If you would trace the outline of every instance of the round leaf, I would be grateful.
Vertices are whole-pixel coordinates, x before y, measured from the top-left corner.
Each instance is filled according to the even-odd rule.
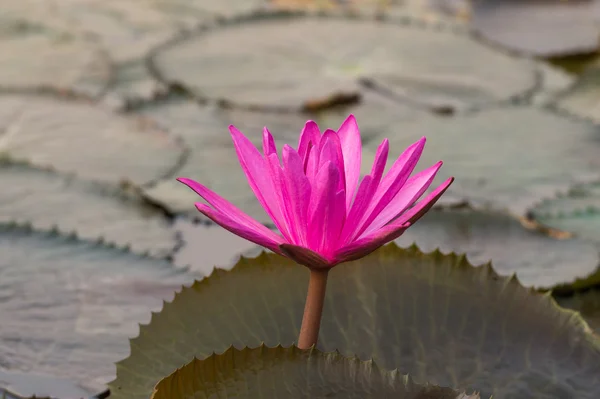
[[[150,310],[160,307],[162,300],[172,298],[172,293],[183,284],[191,282],[196,275],[181,269],[175,269],[167,262],[144,257],[98,243],[82,241],[73,236],[62,236],[55,232],[37,233],[28,228],[11,225],[0,225],[0,318],[3,322],[0,331],[0,362],[4,368],[71,379],[90,393],[102,391],[105,383],[115,376],[113,362],[128,352],[127,337],[137,333],[136,322],[148,320]],[[55,397],[60,391],[38,393]]]
[[[590,119],[600,125],[600,63],[598,63],[588,68],[580,77],[576,84],[571,87],[571,89],[559,96],[553,104],[558,108],[566,111],[571,114]]]
[[[170,226],[164,214],[143,202],[137,194],[123,191],[110,186],[78,180],[70,176],[64,176],[48,171],[40,170],[21,164],[14,164],[0,161],[0,179],[3,183],[3,188],[0,192],[0,222],[31,223],[35,228],[48,229],[56,226],[62,231],[76,231],[79,237],[87,239],[101,239],[122,246],[129,246],[135,252],[146,252],[158,256],[165,256],[171,253],[177,245],[175,232]]]
[[[441,160],[445,162],[433,184],[439,183],[450,176],[458,177],[449,190],[449,194],[475,204],[508,211],[518,215],[525,215],[527,209],[542,199],[569,188],[574,184],[595,181],[600,178],[600,142],[597,138],[600,128],[584,121],[566,117],[536,107],[501,107],[464,115],[458,115],[451,119],[440,117],[419,118],[412,122],[391,125],[380,135],[390,138],[390,153],[393,158],[404,148],[423,136],[427,136],[428,142],[416,170],[421,170]]]
[[[83,2],[61,2],[55,5],[57,12],[63,20],[73,21],[78,34],[87,36],[92,35],[109,55],[115,66],[114,79],[107,100],[119,107],[127,107],[135,104],[141,100],[149,100],[162,93],[165,88],[155,80],[147,67],[145,57],[152,48],[164,42],[181,29],[195,26],[213,19],[218,15],[231,15],[236,13],[249,11],[261,4],[262,0],[90,0]]]
[[[314,349],[303,351],[294,347],[284,348],[280,346],[272,348],[263,345],[253,349],[245,348],[241,350],[231,348],[219,355],[214,354],[203,360],[195,359],[158,383],[151,399],[167,399],[204,398],[219,396],[242,398],[272,398],[276,397],[297,398],[313,398],[340,397],[340,392],[345,399],[360,398],[381,398],[416,399],[425,397],[433,399],[478,399],[479,395],[466,395],[450,388],[415,384],[409,376],[402,376],[397,371],[391,372],[379,369],[373,361],[364,362],[356,358],[344,357],[336,352],[324,353]]]
[[[581,314],[589,324],[596,334],[600,334],[600,292],[597,287],[595,289],[579,292],[569,296],[557,296],[555,297],[558,303],[565,308],[572,309],[581,313]]]
[[[563,195],[559,195],[553,198],[544,200],[532,208],[530,215],[533,219],[546,226],[556,229],[572,233],[580,237],[600,243],[600,182],[588,184],[574,187]]]
[[[23,90],[27,91],[36,90],[51,90],[81,93],[96,96],[100,95],[107,87],[111,78],[111,68],[110,61],[105,55],[100,48],[89,41],[81,39],[65,31],[57,31],[47,26],[34,24],[20,19],[14,19],[5,17],[0,20],[0,53],[5,55],[0,58],[0,90]],[[31,9],[37,6],[30,5]]]
[[[27,161],[37,166],[51,167],[61,172],[72,172],[83,178],[113,182],[127,180],[139,184],[145,184],[171,174],[179,165],[185,155],[184,149],[178,141],[153,125],[146,120],[113,114],[102,108],[79,102],[59,101],[55,98],[45,98],[14,95],[0,96],[0,129],[3,133],[0,142],[0,152],[7,153],[11,159]]]
[[[439,247],[443,252],[450,251],[467,254],[468,259],[476,265],[493,260],[495,269],[502,275],[516,274],[520,281],[527,286],[548,287],[561,283],[570,282],[592,273],[598,265],[599,258],[597,248],[584,241],[575,239],[563,240],[555,239],[539,232],[525,229],[518,220],[499,213],[472,210],[468,209],[432,210],[396,240],[397,245],[408,246],[415,242],[422,250],[430,251]]]
[[[598,31],[597,27],[600,20],[600,5],[597,1],[523,0],[486,0],[473,2],[472,11],[472,27],[485,38],[512,50],[543,57],[589,53],[597,51],[598,47]]]
[[[360,359],[373,358],[382,367],[413,375],[416,380],[461,389],[469,388],[481,391],[482,397],[513,399],[535,394],[540,399],[563,397],[596,398],[599,394],[600,343],[578,315],[559,309],[550,297],[523,288],[516,279],[499,277],[489,266],[473,268],[462,255],[424,254],[414,247],[404,251],[391,244],[360,260],[338,266],[330,272],[319,347],[327,351],[338,349],[345,355],[357,354]],[[117,364],[117,380],[110,383],[113,398],[143,399],[149,396],[156,381],[188,362],[190,357],[204,358],[215,352],[225,351],[229,346],[290,345],[297,340],[303,310],[309,271],[278,255],[264,254],[255,259],[242,259],[231,272],[216,270],[211,276],[185,289],[153,317],[149,325],[141,326],[139,337],[132,340],[130,357]]]
[[[319,17],[281,13],[277,14],[262,14],[230,20],[213,29],[206,29],[165,46],[152,56],[153,67],[164,82],[184,87],[198,97],[222,100],[228,103],[257,108],[295,109],[308,108],[312,103],[324,102],[337,95],[355,95],[365,91],[362,82],[385,88],[397,96],[429,106],[468,107],[522,96],[535,86],[535,68],[533,63],[495,51],[474,41],[467,35],[454,32],[452,27],[446,28],[416,23],[385,22],[356,17],[351,19],[329,16]]]

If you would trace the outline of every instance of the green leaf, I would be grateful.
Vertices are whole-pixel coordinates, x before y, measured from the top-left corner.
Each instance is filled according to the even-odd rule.
[[[286,110],[312,109],[311,105],[323,103],[338,95],[358,95],[365,92],[364,83],[392,92],[394,96],[429,107],[470,107],[525,96],[535,85],[535,64],[494,50],[474,41],[455,26],[430,25],[419,20],[395,20],[375,21],[367,17],[350,18],[281,12],[259,14],[228,20],[211,29],[205,29],[164,46],[150,57],[153,67],[164,82],[179,87],[183,86],[196,97],[213,99],[250,108]]]
[[[336,352],[323,353],[315,349],[303,351],[295,347],[286,348],[279,346],[272,348],[262,345],[254,349],[246,348],[239,350],[231,347],[221,354],[214,354],[203,360],[195,359],[158,383],[151,399],[206,398],[216,396],[243,398],[315,398],[338,397],[341,393],[344,398],[381,398],[414,399],[427,397],[433,399],[479,399],[479,394],[467,395],[449,388],[415,384],[409,376],[403,376],[396,371],[381,370],[373,361],[362,361],[357,358],[347,358]]]
[[[489,265],[473,268],[462,255],[434,253],[423,254],[415,246],[405,250],[389,245],[360,260],[337,266],[330,274],[319,345],[320,350],[331,351],[338,349],[344,355],[357,354],[360,359],[373,358],[381,367],[411,374],[416,380],[444,386],[477,389],[485,397],[508,399],[520,398],[534,393],[541,399],[561,397],[596,398],[600,393],[597,370],[600,365],[600,343],[579,315],[558,308],[549,295],[538,294],[521,286],[516,279],[499,277]],[[264,254],[255,259],[242,259],[232,271],[215,270],[211,276],[182,291],[144,326],[140,326],[140,335],[131,342],[131,356],[117,364],[117,379],[109,384],[114,398],[140,399],[148,397],[157,381],[187,363],[192,356],[204,358],[215,352],[225,351],[229,346],[290,345],[297,340],[308,281],[308,270],[278,255]]]
[[[177,176],[192,178],[200,182],[260,221],[268,223],[272,223],[251,190],[240,165],[227,126],[232,123],[245,134],[258,148],[262,148],[262,130],[265,125],[274,136],[279,150],[286,144],[296,146],[300,132],[309,116],[298,114],[262,113],[239,110],[231,110],[208,107],[199,107],[196,103],[172,96],[166,101],[144,107],[139,111],[184,140],[190,151],[189,157],[181,169],[177,171]],[[371,95],[365,97],[369,100],[360,110],[358,116],[368,118],[372,123],[363,129],[361,119],[361,136],[363,144],[363,159],[374,159],[377,147],[381,141],[378,135],[385,126],[405,120],[412,120],[425,114],[409,107],[394,104]],[[173,179],[167,179],[159,182],[154,186],[144,189],[144,194],[154,202],[176,213],[181,213],[194,217],[201,217],[194,205],[200,198],[187,187]],[[322,130],[329,128],[337,129],[348,114],[344,110],[335,114],[337,119],[334,124],[321,126]],[[363,173],[369,173],[372,161],[363,163]],[[382,107],[388,111],[383,113]]]
[[[445,162],[432,186],[451,176],[456,176],[456,180],[447,192],[452,196],[460,198],[474,205],[509,211],[515,215],[524,216],[530,207],[541,200],[569,188],[576,182],[592,182],[600,179],[600,143],[597,139],[600,128],[587,122],[534,107],[506,106],[449,118],[437,117],[420,118],[410,123],[391,124],[381,135],[390,139],[390,157],[396,157],[400,151],[423,136],[427,136],[428,142],[416,170],[421,170],[441,160]]]
[[[596,334],[600,335],[600,291],[597,286],[594,289],[578,292],[572,295],[566,296],[555,296],[555,298],[560,305],[566,308],[580,312],[581,314],[589,324]]]
[[[471,24],[475,31],[487,40],[503,46],[511,50],[531,55],[545,57],[595,53],[598,49],[597,19],[600,14],[600,8],[595,1],[527,0],[486,0],[472,2],[472,11]]]
[[[112,72],[110,61],[101,48],[91,41],[77,36],[66,30],[67,24],[50,16],[51,13],[41,13],[32,6],[20,8],[13,5],[3,4],[0,20],[0,52],[12,56],[0,58],[0,90],[9,91],[56,91],[82,94],[96,97],[102,94],[109,84]],[[41,58],[45,62],[38,62]]]
[[[85,1],[63,2],[54,5],[62,19],[69,21],[77,21],[77,30],[71,29],[74,34],[92,36],[98,41],[110,58],[114,67],[114,77],[106,100],[120,108],[128,108],[138,105],[140,101],[149,101],[164,94],[164,86],[155,80],[145,61],[147,54],[156,46],[164,42],[181,30],[194,27],[201,23],[206,23],[220,15],[229,15],[249,11],[262,5],[263,0],[120,0],[116,1],[89,0]]]
[[[0,224],[0,318],[3,322],[0,331],[0,354],[3,368],[70,379],[91,393],[104,389],[104,383],[115,377],[113,362],[127,354],[128,347],[126,338],[137,332],[136,323],[148,320],[150,310],[160,308],[163,299],[170,299],[174,291],[199,276],[184,269],[175,269],[168,262],[141,256],[97,242],[83,241],[74,236],[65,236],[55,232],[36,232],[25,226]]]
[[[70,176],[59,175],[50,171],[36,169],[26,165],[0,161],[0,179],[3,183],[3,188],[0,192],[0,222],[31,223],[35,228],[48,229],[56,226],[62,231],[76,231],[79,237],[86,239],[100,239],[122,246],[129,246],[134,252],[149,253],[155,256],[168,256],[178,244],[175,234],[164,214],[155,208],[149,206],[134,192],[126,192],[115,187],[82,181]]]
[[[495,270],[504,275],[516,274],[520,281],[526,286],[547,287],[581,278],[595,271],[599,261],[598,252],[594,245],[578,239],[558,240],[541,233],[524,228],[519,221],[509,216],[495,212],[466,209],[432,210],[409,229],[395,242],[399,245],[405,247],[415,243],[424,251],[431,251],[437,248],[445,252],[465,253],[472,264],[480,264],[493,260]]]
[[[0,96],[0,129],[3,133],[0,143],[0,151],[8,154],[11,159],[27,161],[36,166],[51,167],[60,172],[76,173],[79,177],[116,183],[122,180],[126,180],[142,185],[171,174],[185,158],[185,150],[178,141],[146,120],[136,117],[128,117],[111,113],[105,109],[81,102],[61,101],[55,98],[36,97],[16,95]]]
[[[557,98],[552,105],[571,114],[590,119],[596,123],[600,123],[600,61],[596,61],[593,65],[587,68],[576,83],[565,93]]]
[[[574,75],[560,68],[544,62],[538,62],[538,70],[540,74],[541,82],[539,90],[534,93],[531,100],[533,104],[545,106],[553,103],[557,97],[561,95],[573,86],[577,79]]]
[[[570,189],[566,194],[557,196],[553,198],[544,200],[532,208],[530,214],[531,218],[546,226],[571,233],[579,237],[593,241],[600,244],[600,181],[589,184],[578,185]]]

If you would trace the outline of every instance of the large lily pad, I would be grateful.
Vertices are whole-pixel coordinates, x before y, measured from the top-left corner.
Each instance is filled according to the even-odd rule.
[[[266,126],[274,136],[279,150],[284,144],[297,145],[299,134],[307,119],[315,119],[323,131],[327,128],[337,129],[350,111],[356,111],[363,145],[362,172],[369,173],[377,147],[381,141],[380,133],[392,124],[407,120],[414,120],[425,113],[402,104],[393,104],[370,93],[365,98],[367,100],[359,109],[343,107],[341,111],[331,111],[327,117],[323,113],[311,114],[254,112],[234,109],[221,109],[214,107],[200,107],[195,103],[184,99],[172,98],[165,102],[158,102],[140,109],[141,113],[148,116],[177,136],[182,137],[190,151],[189,157],[181,169],[177,171],[177,176],[188,177],[198,181],[215,191],[255,218],[268,223],[270,220],[251,191],[238,161],[227,126],[234,123],[258,148],[262,148],[262,129]],[[174,212],[194,217],[201,216],[194,206],[199,197],[185,186],[172,179],[167,179],[143,190],[145,195],[154,202],[158,203]]]
[[[546,226],[556,229],[572,233],[580,237],[585,238],[600,243],[600,182],[596,182],[591,184],[576,186],[572,188],[565,194],[557,196],[553,198],[544,200],[532,208],[530,212],[530,217]]]
[[[575,293],[575,294],[567,296],[557,296],[555,297],[560,306],[580,312],[590,326],[595,332],[596,334],[600,335],[600,290],[598,288],[585,291]]]
[[[540,398],[596,398],[599,394],[600,343],[579,315],[559,309],[550,297],[523,288],[516,279],[499,277],[489,265],[473,268],[462,255],[424,254],[415,247],[405,250],[389,245],[360,260],[335,267],[330,273],[319,347],[327,351],[338,349],[344,354],[357,354],[360,359],[373,358],[382,367],[412,374],[417,381],[429,381],[434,384],[480,390],[483,398],[492,394],[499,399],[515,399],[533,394]],[[145,326],[141,326],[140,335],[131,342],[131,356],[117,364],[117,380],[110,383],[113,398],[147,398],[157,380],[185,364],[193,356],[200,358],[224,351],[230,346],[289,345],[297,340],[309,273],[305,268],[275,254],[264,254],[255,259],[242,259],[231,272],[217,270],[209,277],[184,290]]]
[[[134,192],[128,193],[115,187],[82,181],[70,176],[63,176],[49,171],[39,170],[26,165],[0,162],[0,179],[3,183],[3,188],[0,192],[0,222],[31,223],[35,228],[48,229],[56,226],[62,231],[76,231],[79,237],[87,239],[101,239],[122,246],[129,245],[134,252],[147,252],[153,255],[165,256],[171,253],[177,245],[175,235],[163,213],[149,206]]]
[[[182,269],[175,269],[166,262],[143,257],[97,243],[82,241],[72,236],[63,236],[56,233],[37,233],[28,228],[11,225],[0,225],[0,319],[5,321],[0,332],[0,363],[5,368],[72,379],[90,392],[98,392],[114,374],[114,367],[110,363],[127,353],[127,338],[137,330],[136,322],[147,320],[150,310],[160,306],[162,299],[168,299],[181,284],[192,281],[194,275]],[[51,397],[54,392],[37,392]]]
[[[538,72],[539,70],[541,80],[539,89],[532,94],[531,103],[544,106],[552,103],[566,92],[574,85],[578,78],[572,74],[556,66],[540,61],[538,64]]]
[[[558,108],[567,111],[568,113],[590,119],[600,125],[600,63],[597,63],[586,69],[577,82],[571,89],[564,93],[555,100],[553,104]]]
[[[482,45],[450,28],[390,20],[385,22],[356,17],[350,19],[331,16],[314,16],[281,12],[276,14],[261,14],[229,20],[212,29],[204,30],[168,44],[151,59],[160,79],[168,83],[185,87],[197,97],[222,100],[229,103],[258,108],[294,109],[305,108],[312,103],[340,95],[360,94],[364,89],[361,80],[391,90],[397,95],[427,105],[457,107],[468,107],[523,96],[535,85],[535,66],[527,60],[515,58]]]
[[[345,357],[336,352],[323,353],[315,349],[303,351],[293,347],[284,348],[280,346],[272,348],[262,345],[254,349],[246,348],[239,350],[232,347],[220,355],[215,354],[203,360],[195,359],[158,383],[151,399],[207,398],[217,395],[233,396],[237,398],[272,398],[276,397],[297,398],[313,398],[338,397],[341,392],[346,399],[361,398],[381,398],[416,399],[425,397],[433,399],[479,399],[479,394],[467,395],[452,389],[414,383],[409,376],[403,376],[396,371],[381,370],[374,362]]]
[[[456,209],[448,210],[443,209],[431,211],[395,241],[404,247],[414,243],[427,252],[439,247],[443,251],[466,253],[469,260],[475,264],[479,264],[493,260],[495,269],[502,275],[516,274],[520,281],[527,286],[548,287],[587,276],[595,270],[600,261],[596,248],[585,241],[573,239],[565,240],[554,239],[537,231],[527,230],[514,218],[494,212],[477,211],[469,209]]]
[[[409,16],[421,18],[431,22],[445,20],[449,20],[459,21],[467,16],[470,9],[465,0],[352,0],[348,1],[332,0],[271,0],[271,2],[276,8],[285,9],[335,10],[342,10],[348,12],[352,12],[369,13],[384,16]]]
[[[52,98],[10,95],[0,97],[0,152],[7,153],[12,159],[27,161],[37,166],[50,167],[62,172],[72,172],[81,177],[96,180],[115,182],[126,180],[142,185],[171,174],[185,156],[185,151],[181,143],[174,138],[147,121],[138,117],[127,117],[112,113],[102,108],[79,102],[63,101]]]
[[[96,96],[102,94],[109,84],[112,72],[109,58],[103,53],[99,47],[88,41],[64,31],[58,31],[46,26],[29,21],[16,20],[5,16],[0,21],[2,25],[0,32],[0,90],[15,90],[34,91],[52,90],[81,93]],[[0,13],[4,12],[0,7]]]
[[[517,215],[525,215],[528,208],[544,198],[550,197],[561,191],[565,191],[574,184],[596,181],[600,178],[600,143],[599,139],[600,128],[584,121],[567,117],[534,107],[507,106],[465,115],[459,115],[451,119],[440,117],[421,118],[409,123],[398,124],[381,133],[390,138],[390,154],[395,155],[420,137],[427,136],[428,142],[417,170],[422,169],[442,159],[445,163],[437,177],[440,182],[450,176],[457,176],[456,181],[449,190],[450,194],[476,204],[509,211]]]
[[[109,55],[115,66],[115,79],[110,89],[108,100],[120,107],[129,107],[136,104],[141,100],[149,100],[162,93],[165,88],[151,76],[144,59],[152,48],[165,41],[182,29],[191,27],[210,20],[221,14],[229,15],[254,9],[263,0],[87,0],[83,0],[57,3],[61,18],[71,22],[73,29],[78,35],[91,36]]]
[[[598,48],[598,25],[600,21],[600,2],[593,0],[571,0],[567,1],[557,0],[484,0],[472,2],[472,25],[477,32],[487,39],[510,49],[532,55],[545,57],[563,55],[570,55],[596,52]]]

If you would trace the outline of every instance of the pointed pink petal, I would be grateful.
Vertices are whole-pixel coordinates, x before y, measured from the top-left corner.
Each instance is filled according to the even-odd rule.
[[[263,151],[265,156],[267,156],[273,153],[277,153],[276,147],[273,136],[272,135],[269,130],[265,127],[264,126],[263,133]]]
[[[373,234],[355,241],[335,252],[335,262],[338,263],[355,260],[363,257],[374,251],[383,245],[399,237],[411,225],[410,222],[406,222],[402,225],[392,225],[386,226]]]
[[[287,189],[283,170],[277,153],[272,153],[266,158],[267,170],[274,187],[274,196],[277,206],[281,213],[280,226],[277,226],[279,230],[288,242],[296,242],[296,236],[294,232],[291,215],[286,202],[287,194]]]
[[[331,207],[335,200],[336,189],[338,185],[339,173],[336,166],[329,160],[320,170],[317,175],[314,183],[309,214],[308,239],[308,247],[312,250],[320,253],[325,244],[326,230],[330,215],[332,211]]]
[[[304,162],[308,153],[309,143],[312,143],[312,146],[319,146],[321,134],[318,125],[314,121],[310,120],[306,122],[306,123],[300,134],[298,146],[298,153]]]
[[[442,165],[442,161],[441,161],[411,177],[397,194],[390,202],[377,216],[369,226],[367,227],[362,235],[367,235],[383,226],[403,212],[422,196],[424,192],[428,189]]]
[[[341,142],[344,164],[346,195],[346,209],[350,209],[351,203],[357,190],[360,175],[361,163],[361,153],[362,147],[359,129],[355,117],[351,114],[342,124],[338,130],[338,134]]]
[[[320,252],[325,254],[329,257],[333,256],[335,249],[337,248],[341,233],[346,217],[346,196],[344,190],[341,190],[336,193],[333,201],[329,208],[328,223],[326,224],[324,245]]]
[[[324,133],[321,139],[319,162],[319,169],[321,169],[326,162],[332,162],[336,167],[340,174],[338,186],[336,191],[345,189],[345,181],[343,157],[340,139],[335,131],[328,129]]]
[[[282,225],[282,221],[283,217],[275,197],[276,188],[273,183],[267,170],[267,165],[264,159],[256,147],[237,129],[232,124],[229,128],[240,164],[247,178],[249,185],[262,206],[277,227],[283,234]]]
[[[407,148],[400,156],[394,164],[388,173],[383,179],[380,184],[369,207],[360,220],[355,231],[350,236],[348,243],[362,235],[365,230],[397,194],[405,183],[414,169],[422,153],[426,140],[424,136],[423,138]]]
[[[272,231],[260,223],[249,216],[229,202],[204,186],[199,183],[187,178],[178,178],[177,180],[190,188],[205,200],[217,211],[236,223],[247,227],[264,235],[273,239],[278,236]]]
[[[288,196],[284,199],[287,205],[288,215],[291,217],[293,224],[289,229],[297,233],[297,241],[292,243],[307,246],[308,212],[311,195],[311,186],[304,172],[302,159],[296,151],[288,145],[284,145],[282,154],[284,169],[284,177],[287,190],[283,192]]]
[[[423,137],[416,142],[412,144],[399,156],[383,179],[377,193],[378,200],[387,192],[395,181],[397,181],[400,176],[405,174],[406,163],[416,156],[417,163],[423,151],[426,141],[426,137]],[[415,162],[411,169],[408,173],[404,181],[408,178],[416,166]]]
[[[412,208],[402,215],[396,220],[392,223],[396,224],[400,224],[404,222],[408,222],[412,224],[416,223],[425,213],[429,211],[454,181],[454,177],[450,177],[418,203]]]
[[[360,184],[355,198],[352,204],[352,208],[349,210],[348,215],[341,234],[339,242],[344,244],[348,243],[348,239],[357,228],[357,226],[367,209],[372,200],[381,178],[384,171],[389,149],[389,143],[386,138],[380,145],[377,150],[373,166],[370,175],[365,176]]]
[[[214,222],[234,234],[259,245],[281,254],[279,246],[286,242],[283,238],[273,233],[268,235],[254,229],[249,226],[238,223],[232,219],[220,212],[210,208],[208,205],[201,203],[195,203],[198,210]]]
[[[335,265],[331,263],[326,259],[322,257],[318,254],[311,250],[303,247],[297,246],[290,244],[281,244],[279,248],[281,253],[291,259],[298,263],[306,266],[312,269],[326,269],[330,268]]]
[[[338,263],[357,259],[366,255],[388,242],[396,239],[410,226],[417,222],[426,212],[430,210],[451,184],[455,178],[451,177],[444,182],[428,195],[425,199],[421,201],[414,207],[393,222],[374,232],[366,236],[359,239],[336,252],[334,260]]]

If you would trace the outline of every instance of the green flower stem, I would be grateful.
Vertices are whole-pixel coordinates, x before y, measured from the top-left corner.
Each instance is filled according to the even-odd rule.
[[[302,323],[298,343],[299,349],[308,349],[317,344],[319,333],[323,309],[326,290],[327,280],[329,269],[310,269],[310,278]]]

